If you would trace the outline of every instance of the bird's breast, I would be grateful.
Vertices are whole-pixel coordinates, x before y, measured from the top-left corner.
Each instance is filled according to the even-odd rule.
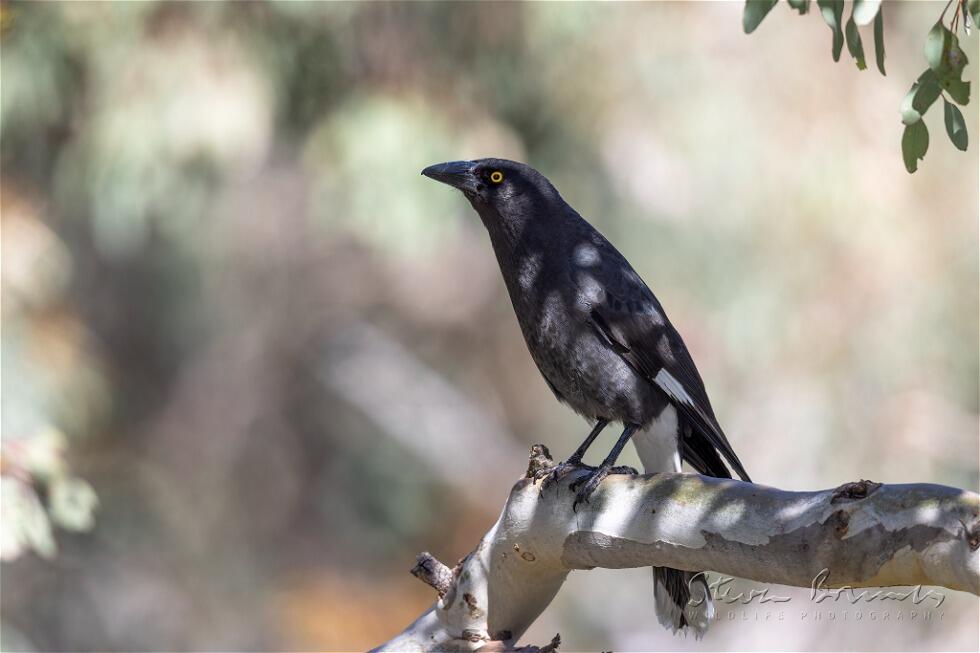
[[[650,418],[647,414],[651,400],[652,386],[644,379],[600,337],[587,317],[587,307],[581,304],[575,295],[567,296],[556,290],[544,295],[536,310],[522,312],[534,318],[520,320],[523,333],[533,360],[553,390],[577,412],[591,418],[603,417],[614,420],[644,423]]]

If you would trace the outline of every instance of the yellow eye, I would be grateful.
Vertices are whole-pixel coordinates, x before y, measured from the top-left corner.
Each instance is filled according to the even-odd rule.
[[[504,177],[503,173],[499,171],[494,171],[490,174],[489,178],[492,183],[497,184],[501,183],[503,181]]]

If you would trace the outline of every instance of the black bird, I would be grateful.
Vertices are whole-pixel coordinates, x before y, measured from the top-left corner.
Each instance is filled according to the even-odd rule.
[[[699,373],[681,337],[673,327],[656,297],[617,249],[570,206],[544,176],[527,165],[501,158],[441,163],[424,169],[421,174],[461,190],[478,214],[486,228],[531,356],[556,397],[595,424],[591,432],[568,460],[558,466],[551,479],[581,465],[583,454],[607,424],[621,421],[625,429],[607,457],[579,482],[573,507],[587,500],[607,474],[633,470],[614,467],[618,455],[632,437],[646,472],[680,471],[682,459],[703,475],[732,478],[723,460],[744,480],[750,480],[715,417]],[[654,567],[655,599],[659,621],[676,632],[690,625],[698,636],[704,632],[713,610],[703,574]]]

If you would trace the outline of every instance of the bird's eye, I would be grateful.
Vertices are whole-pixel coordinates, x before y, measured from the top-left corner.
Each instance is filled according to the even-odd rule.
[[[490,181],[495,184],[499,184],[503,181],[504,177],[503,173],[499,171],[493,171],[489,176]]]

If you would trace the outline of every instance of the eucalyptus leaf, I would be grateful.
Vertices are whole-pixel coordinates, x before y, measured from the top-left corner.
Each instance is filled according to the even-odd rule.
[[[903,100],[901,106],[902,122],[908,126],[921,120],[922,116],[941,94],[941,89],[935,74],[931,69],[927,69],[913,85]]]
[[[820,8],[821,15],[833,32],[832,54],[834,61],[839,61],[840,55],[844,42],[843,31],[841,25],[841,21],[843,13],[843,0],[817,0],[818,7]]]
[[[761,23],[767,15],[777,3],[777,0],[746,0],[743,12],[743,29],[746,34],[752,33]]]
[[[912,106],[919,114],[924,114],[940,95],[941,91],[940,85],[933,80],[927,80],[920,83],[919,84],[912,102]]]
[[[881,5],[881,0],[855,0],[852,12],[852,18],[857,24],[862,26],[868,24],[876,17]]]
[[[966,106],[969,102],[970,90],[970,82],[955,79],[951,80],[943,80],[941,83],[942,86],[953,100],[958,104]]]
[[[787,1],[791,8],[797,11],[801,16],[807,13],[809,8],[810,0],[787,0]]]
[[[960,46],[958,37],[950,31],[948,49],[944,58],[944,70],[948,70],[948,75],[957,79],[961,78],[962,72],[969,61],[967,56]]]
[[[941,79],[960,79],[963,69],[967,65],[968,61],[966,54],[961,48],[957,37],[940,22],[931,29],[927,36],[924,53],[928,63]]]
[[[919,86],[916,82],[903,99],[900,109],[903,124],[910,125],[921,120],[921,114],[913,108],[913,101],[918,90]]]
[[[847,22],[845,30],[847,47],[850,54],[856,61],[857,68],[864,71],[867,67],[861,37],[857,26],[852,16]]]
[[[909,173],[914,173],[917,169],[918,161],[923,159],[927,151],[929,142],[928,131],[923,121],[919,121],[905,127],[902,139],[902,148],[903,160],[906,168]]]
[[[876,63],[878,69],[883,76],[886,74],[884,65],[885,55],[883,28],[883,8],[880,7],[878,12],[874,20],[874,39]]]
[[[931,69],[938,71],[941,66],[943,53],[946,48],[947,36],[948,31],[940,20],[933,26],[927,35],[924,51],[925,57]]]
[[[958,108],[944,99],[944,120],[947,133],[950,139],[957,148],[962,151],[966,151],[968,147],[968,134],[966,125],[962,114]]]

